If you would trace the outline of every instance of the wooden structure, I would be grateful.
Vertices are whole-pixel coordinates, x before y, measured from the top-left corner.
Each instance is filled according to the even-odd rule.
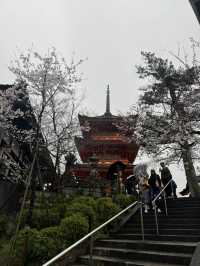
[[[3,128],[1,118],[0,121],[0,209],[5,209],[10,212],[15,212],[18,208],[18,202],[21,192],[23,192],[24,187],[26,184],[26,171],[28,171],[33,159],[32,144],[23,140],[17,136],[11,135],[9,129]],[[34,173],[37,177],[37,188],[41,189],[44,183],[49,183],[54,181],[56,175],[52,160],[51,159],[50,154],[46,147],[43,145],[38,154],[37,161],[37,166],[35,163]],[[13,126],[14,126],[21,130],[36,130],[36,120],[32,111],[32,108],[28,99],[28,97],[22,98],[17,98],[14,102],[12,108],[18,109],[26,113],[28,115],[19,116],[13,120]],[[0,84],[0,92],[6,102],[6,95],[8,89],[17,89],[12,85],[4,85]],[[45,142],[44,141],[41,133],[41,141]],[[24,98],[27,100],[24,102]],[[38,172],[40,172],[40,177],[38,173]],[[21,191],[19,194],[19,189]]]
[[[97,167],[99,179],[113,180],[112,179],[120,175],[120,179],[124,179],[128,176],[132,174],[133,170],[133,163],[136,157],[138,151],[138,147],[135,142],[129,142],[120,132],[118,128],[118,124],[120,123],[121,117],[113,115],[110,110],[110,96],[109,85],[107,89],[106,106],[106,111],[103,115],[99,116],[91,117],[83,115],[79,115],[79,121],[81,128],[82,133],[82,137],[76,137],[75,142],[81,159],[83,163],[74,166],[73,171],[75,176],[82,180],[90,176],[91,166],[91,160],[95,155],[98,160]]]

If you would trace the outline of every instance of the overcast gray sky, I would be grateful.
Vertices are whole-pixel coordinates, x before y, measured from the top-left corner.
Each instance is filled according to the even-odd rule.
[[[140,54],[141,50],[153,51],[163,56],[168,56],[168,50],[177,52],[179,45],[184,46],[186,50],[189,44],[188,39],[193,36],[197,41],[199,38],[200,28],[188,0],[20,0],[16,1],[10,0],[0,0],[0,83],[10,83],[14,81],[14,78],[7,68],[10,62],[18,48],[22,50],[29,48],[33,45],[35,49],[42,52],[53,46],[68,60],[74,51],[77,59],[89,58],[82,66],[81,70],[84,75],[83,89],[86,90],[86,95],[85,104],[88,109],[100,114],[105,111],[105,92],[107,84],[110,83],[111,93],[111,109],[113,113],[120,111],[125,112],[131,104],[136,102],[138,94],[138,88],[141,84],[136,74],[135,65],[141,63],[141,58]]]

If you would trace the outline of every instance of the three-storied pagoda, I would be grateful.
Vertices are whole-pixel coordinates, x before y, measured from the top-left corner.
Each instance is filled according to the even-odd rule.
[[[91,159],[95,156],[98,160],[98,174],[100,178],[105,179],[112,179],[112,175],[117,174],[116,172],[120,170],[121,172],[121,178],[123,179],[132,174],[133,170],[133,163],[136,157],[138,150],[138,145],[134,142],[130,142],[124,138],[117,126],[119,124],[121,117],[112,115],[110,108],[110,96],[109,85],[107,89],[106,106],[106,111],[103,115],[99,116],[91,117],[83,115],[79,115],[79,121],[81,128],[82,133],[82,137],[76,137],[75,141],[78,152],[83,163],[76,165],[73,170],[75,176],[82,180],[83,180],[90,175],[91,165],[90,166]]]

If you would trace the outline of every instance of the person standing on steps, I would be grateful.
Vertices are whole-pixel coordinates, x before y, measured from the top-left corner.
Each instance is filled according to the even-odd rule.
[[[151,173],[150,177],[148,181],[149,187],[150,185],[150,190],[151,200],[153,201],[154,198],[159,194],[161,186],[161,181],[160,176],[156,173],[154,169],[151,169]]]
[[[144,212],[147,213],[150,207],[150,196],[148,180],[147,165],[145,164],[139,164],[135,166],[134,169],[133,173],[138,181],[139,194],[141,198],[141,200],[144,205]]]
[[[127,177],[124,183],[126,192],[129,196],[130,195],[138,196],[136,189],[137,181],[136,177],[133,175],[131,175]]]
[[[161,187],[161,181],[160,177],[153,168],[152,170],[151,168],[151,173],[150,177],[148,181],[150,187],[150,191],[151,201],[151,203],[158,194],[159,194]],[[158,212],[162,212],[161,211],[158,207]]]
[[[186,196],[187,195],[192,196],[190,194],[189,185],[187,181],[186,186],[183,190],[179,192],[182,196]]]
[[[144,212],[147,213],[150,208],[150,204],[151,202],[150,197],[150,193],[148,181],[148,176],[144,176],[139,179],[139,190],[141,195],[141,199],[144,204]]]
[[[172,177],[171,173],[169,169],[165,164],[166,163],[162,162],[160,163],[161,169],[160,168],[161,176],[161,181],[164,187],[165,187],[168,182],[172,179]],[[166,194],[167,197],[171,197],[172,195],[172,186],[170,183],[166,188],[165,190]]]
[[[171,185],[172,189],[172,193],[174,198],[177,198],[177,196],[176,192],[177,186],[176,182],[172,179]]]

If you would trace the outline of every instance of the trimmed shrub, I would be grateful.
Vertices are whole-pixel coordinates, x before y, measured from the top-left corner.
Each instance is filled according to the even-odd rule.
[[[61,236],[67,245],[71,245],[72,244],[81,238],[88,233],[89,227],[87,219],[82,215],[80,213],[76,213],[71,215],[70,216],[63,219],[60,225],[60,228]]]
[[[41,262],[43,262],[47,261],[56,255],[65,247],[63,244],[61,236],[60,229],[58,226],[53,226],[55,227],[49,227],[45,228],[40,231],[40,238],[35,244],[39,245],[42,244],[42,246],[39,251],[36,252],[38,253],[35,253]]]
[[[92,207],[95,212],[97,211],[97,207],[96,202],[93,197],[85,196],[80,196],[75,198],[74,198],[72,202],[72,204],[75,203],[80,203],[87,204],[85,205]]]
[[[98,219],[101,224],[107,220],[112,217],[119,212],[120,212],[120,207],[113,203],[112,199],[108,197],[104,197],[97,200],[97,207]]]
[[[31,224],[31,228],[35,228],[39,230],[48,227],[55,226],[59,225],[61,220],[59,212],[56,208],[52,208],[48,210],[46,209],[34,209],[33,212]],[[20,224],[21,229],[25,227],[26,225],[26,223],[28,211],[26,208],[23,212],[22,218],[21,221],[21,226]]]
[[[59,225],[60,221],[61,221],[59,213],[57,209],[53,208],[52,208],[48,210],[42,209],[34,209],[32,218],[32,222],[31,226],[34,228],[41,229],[52,226]]]
[[[17,260],[16,256],[14,256],[11,258],[9,257],[9,253],[10,247],[9,243],[4,243],[4,244],[0,250],[0,265],[5,266],[10,264],[11,265],[19,266],[23,265],[22,259],[21,261],[19,261],[19,257]]]
[[[14,237],[12,240],[9,244],[4,246],[3,250],[1,250],[1,258],[4,258],[5,264],[6,266],[8,262],[13,265],[17,266],[26,265],[30,265],[29,262],[31,262],[34,256],[33,248],[34,242],[38,238],[39,232],[35,229],[26,228],[26,229],[21,230],[15,240],[14,241]],[[11,247],[11,246],[14,242],[15,241],[16,241],[14,251],[12,248],[12,258],[10,253]],[[34,265],[38,265],[40,264],[36,264]]]
[[[38,266],[42,264],[59,253],[63,247],[61,239],[61,236],[59,232],[59,227],[49,227],[39,231],[35,229],[26,228],[26,229],[20,231],[16,239],[15,249],[13,255],[10,259],[12,261],[12,265],[19,266],[23,265],[32,266],[30,265]],[[9,246],[7,246],[1,251],[0,255],[9,261]]]
[[[0,237],[5,236],[6,234],[7,228],[9,221],[9,217],[4,214],[0,214]]]
[[[91,206],[86,204],[86,203],[79,201],[81,202],[75,202],[71,204],[67,210],[65,216],[67,216],[71,215],[75,213],[81,213],[87,220],[90,227],[91,225],[91,228],[90,229],[94,227],[96,223],[96,214],[92,207]]]
[[[50,194],[54,196],[50,197],[50,201],[52,202],[53,206],[57,206],[57,204],[63,204],[70,203],[72,199],[61,193],[56,193],[54,194]]]
[[[56,210],[59,215],[60,219],[60,220],[64,218],[65,217],[66,209],[67,211],[67,206],[71,204],[61,203],[59,203],[55,205],[52,209]]]
[[[136,198],[133,196],[128,196],[124,194],[117,194],[114,198],[113,200],[114,202],[115,203],[123,209],[130,205],[131,204],[135,201],[136,201]]]

